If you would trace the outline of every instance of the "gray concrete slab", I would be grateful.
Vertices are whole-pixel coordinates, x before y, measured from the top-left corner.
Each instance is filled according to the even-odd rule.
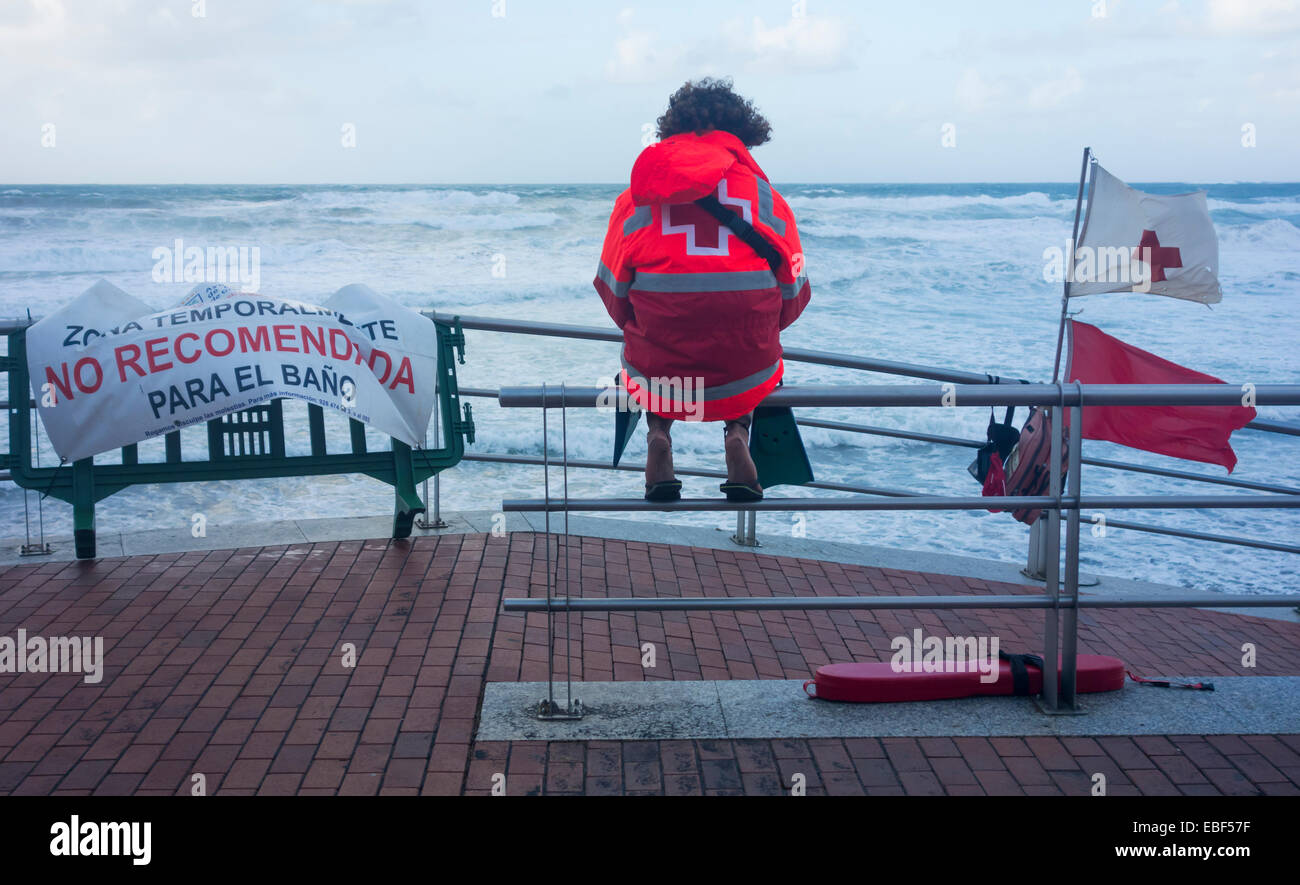
[[[392,531],[392,516],[364,516],[315,519],[294,520],[292,524],[301,541],[319,543],[387,537]]]
[[[208,524],[204,537],[194,537],[189,529],[158,529],[141,532],[124,533],[120,535],[122,554],[128,556],[191,551],[286,545],[303,543],[307,540],[297,523],[290,521],[279,521],[258,524],[218,525]],[[102,540],[97,532],[96,543],[97,553],[101,556],[112,555],[100,548]]]
[[[439,533],[454,531],[456,526],[462,523],[469,527],[469,531],[476,533],[488,533],[496,530],[498,524],[509,531],[509,524],[505,514],[500,514],[502,521],[498,523],[494,518],[498,515],[487,511],[463,511],[453,515],[443,514],[442,519],[449,524],[447,529],[439,530]]]
[[[998,697],[884,704],[854,704],[817,701],[805,696],[800,680],[755,680],[652,682],[574,682],[573,694],[588,711],[581,721],[541,722],[534,717],[537,701],[546,695],[546,683],[487,683],[477,740],[613,740],[829,738],[862,737],[1203,734],[1271,734],[1300,732],[1300,677],[1168,677],[1177,681],[1212,681],[1217,689],[1213,692],[1153,688],[1130,683],[1122,691],[1082,695],[1083,716],[1047,716],[1028,698]]]
[[[632,683],[574,683],[574,697],[593,711],[580,721],[545,721],[535,718],[539,701],[547,695],[547,683],[489,683],[485,694],[477,740],[655,740],[690,739],[702,734],[721,735],[727,730],[715,682],[702,681],[686,682],[657,681]],[[565,701],[564,686],[560,683],[555,698],[562,706]],[[631,692],[624,691],[630,685],[637,687]]]

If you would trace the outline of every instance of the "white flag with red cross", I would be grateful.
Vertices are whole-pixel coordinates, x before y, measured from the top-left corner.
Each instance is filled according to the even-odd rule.
[[[1094,163],[1083,227],[1076,246],[1068,290],[1070,297],[1112,292],[1135,292],[1156,294],[1208,304],[1219,302],[1223,296],[1218,278],[1218,239],[1209,215],[1205,191],[1174,195],[1155,195],[1132,188]]]

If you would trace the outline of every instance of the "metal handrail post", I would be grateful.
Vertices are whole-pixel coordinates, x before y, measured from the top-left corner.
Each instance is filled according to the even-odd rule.
[[[1066,546],[1065,595],[1070,600],[1065,609],[1062,640],[1061,699],[1064,706],[1070,709],[1077,709],[1076,695],[1077,667],[1080,519],[1079,508],[1073,508],[1067,513]],[[1081,403],[1069,409],[1069,450],[1067,480],[1069,494],[1077,499],[1081,489],[1081,435],[1083,407]]]
[[[438,529],[447,527],[447,523],[440,516],[440,482],[442,471],[440,471],[433,476],[433,518],[429,525],[430,528]],[[440,408],[434,408],[434,433],[435,439],[440,439]],[[435,382],[435,398],[439,394],[443,379],[439,377]]]
[[[1044,616],[1044,664],[1042,674],[1042,694],[1044,709],[1052,713],[1060,709],[1058,694],[1058,676],[1060,529],[1062,479],[1060,470],[1062,417],[1063,409],[1054,406],[1049,413],[1050,450],[1049,473],[1049,494],[1057,503],[1039,518],[1047,517],[1047,560],[1045,564],[1045,591],[1051,603]]]
[[[549,478],[549,431],[546,406],[542,408],[543,439],[542,444],[542,463],[544,475],[545,516],[544,529],[546,579],[547,655],[547,695],[538,702],[535,715],[541,720],[574,719],[582,718],[581,705],[572,699],[571,658],[569,653],[571,597],[569,588],[568,525],[569,502],[567,484],[567,388],[561,384],[562,437],[564,472],[563,504],[565,537],[563,549],[557,543],[556,554],[556,569],[553,588],[551,564],[551,544]],[[562,710],[555,702],[555,657],[556,653],[555,596],[559,594],[558,567],[561,548],[565,554],[565,603],[564,610],[566,621],[566,684],[568,693],[565,706]],[[544,393],[547,386],[543,383],[542,388]]]
[[[548,504],[544,525],[547,613],[547,696],[539,703],[538,718],[545,718],[555,709],[554,692],[554,611],[552,599],[551,546],[549,479],[549,434],[547,416],[547,408],[542,408],[543,437],[542,444],[544,477],[544,494]],[[547,389],[544,382],[542,388]]]
[[[433,475],[432,512],[432,519],[428,520],[422,516],[417,520],[417,524],[422,530],[439,529],[448,527],[447,523],[440,516],[440,479],[442,471]],[[442,383],[441,378],[435,377],[434,391],[435,395],[435,406],[432,412],[434,439],[441,439],[440,430],[440,401],[438,397]],[[430,502],[429,483],[426,478],[423,488],[426,506]],[[438,376],[442,373],[435,373]]]
[[[1036,521],[1030,528],[1028,546],[1027,566],[1021,572],[1030,579],[1043,580],[1045,575],[1045,545],[1044,524],[1041,519]]]
[[[737,517],[736,532],[730,539],[738,545],[752,547],[759,546],[756,537],[756,511],[749,509],[737,509],[736,513]]]

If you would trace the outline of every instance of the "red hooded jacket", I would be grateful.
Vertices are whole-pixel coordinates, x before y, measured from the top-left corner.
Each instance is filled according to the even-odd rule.
[[[624,334],[623,381],[639,406],[666,417],[690,420],[726,420],[747,414],[781,381],[783,366],[779,332],[796,320],[811,298],[793,213],[738,138],[721,130],[704,134],[682,133],[645,148],[633,166],[630,189],[617,197],[594,284],[612,318]],[[780,252],[783,260],[778,277],[760,255],[692,201],[710,194],[747,221]]]

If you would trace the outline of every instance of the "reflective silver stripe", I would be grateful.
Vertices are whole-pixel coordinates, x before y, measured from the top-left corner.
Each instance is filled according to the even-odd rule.
[[[758,189],[758,212],[759,220],[770,227],[783,237],[785,236],[786,222],[774,215],[774,202],[772,189],[770,183],[761,178],[756,178]]]
[[[623,228],[623,235],[627,236],[635,231],[650,225],[652,221],[652,208],[648,205],[636,207],[635,211],[625,220]]]
[[[715,401],[746,393],[774,377],[782,362],[778,359],[776,363],[744,378],[711,387],[704,388],[698,393],[704,401]],[[633,367],[627,360],[624,349],[621,359],[622,367],[639,387],[648,387],[647,375]]]
[[[777,280],[770,270],[754,271],[705,273],[643,273],[638,274],[631,287],[639,291],[672,293],[672,292],[695,293],[724,292],[768,289],[776,286]]]
[[[805,275],[801,275],[792,284],[780,283],[780,287],[783,300],[792,300],[796,298],[804,286],[809,282]]]
[[[617,280],[612,271],[601,262],[598,266],[597,277],[607,285],[613,292],[616,297],[621,298],[626,298],[633,283],[631,281],[625,282]]]

